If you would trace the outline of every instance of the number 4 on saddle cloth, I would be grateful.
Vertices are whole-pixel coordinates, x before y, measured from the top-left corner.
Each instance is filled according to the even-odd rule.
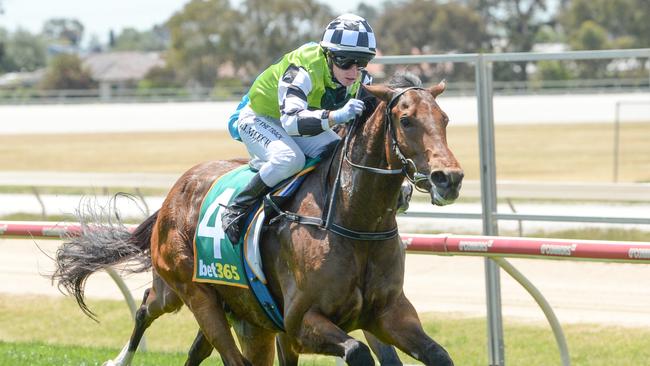
[[[265,211],[261,199],[247,217],[243,235],[239,243],[231,243],[221,226],[221,216],[231,201],[246,185],[256,173],[246,165],[235,169],[216,180],[206,195],[202,203],[194,241],[194,268],[193,281],[250,288],[264,310],[277,327],[283,330],[283,318],[268,290],[262,268],[259,241],[261,230],[266,220]],[[314,170],[320,159],[309,159],[300,173],[282,182],[271,190],[273,196],[289,197],[296,191],[308,173]]]

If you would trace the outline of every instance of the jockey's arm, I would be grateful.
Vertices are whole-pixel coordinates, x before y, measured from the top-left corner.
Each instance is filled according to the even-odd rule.
[[[330,128],[328,117],[329,111],[321,109],[315,110],[309,110],[307,98],[312,89],[312,81],[307,71],[303,68],[298,67],[294,65],[290,65],[285,72],[278,85],[278,99],[280,106],[280,120],[284,129],[292,136],[311,136],[316,135]]]
[[[292,136],[314,136],[330,128],[341,121],[337,121],[334,116],[337,111],[330,111],[323,109],[309,110],[307,97],[312,89],[312,82],[308,72],[304,69],[291,64],[285,72],[278,85],[278,99],[280,106],[280,120],[284,129]],[[363,84],[370,84],[372,79],[368,74],[364,72],[362,78]],[[353,115],[353,111],[348,111],[348,114]],[[353,107],[345,105],[350,109]]]

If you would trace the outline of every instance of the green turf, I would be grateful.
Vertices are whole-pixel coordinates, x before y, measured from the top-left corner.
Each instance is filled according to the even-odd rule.
[[[0,365],[100,365],[103,361],[115,357],[128,338],[132,328],[132,320],[124,303],[120,301],[96,300],[89,301],[91,308],[96,311],[101,322],[97,324],[84,316],[71,299],[40,296],[18,296],[0,295]],[[583,324],[564,326],[573,366],[646,365],[650,357],[650,348],[648,344],[650,329],[617,327]],[[421,316],[426,332],[446,347],[458,365],[485,365],[487,360],[485,318],[468,318],[453,314],[428,313]],[[184,309],[180,313],[164,316],[155,322],[146,334],[149,352],[138,354],[134,365],[181,365],[197,329],[190,312]],[[551,331],[546,323],[519,323],[505,319],[506,360],[509,365],[559,365],[559,354]],[[300,365],[334,365],[333,359],[320,356],[303,356]],[[406,363],[416,363],[413,359],[401,355]],[[205,364],[220,364],[215,357]],[[353,336],[362,340],[360,332],[353,332]]]
[[[100,366],[103,362],[116,356],[119,350],[107,348],[97,348],[77,346],[65,346],[53,344],[46,344],[41,342],[13,343],[0,342],[0,365],[51,366]],[[185,354],[181,353],[146,352],[138,354],[132,366],[182,365],[185,359]],[[205,364],[222,364],[219,359],[207,360]]]

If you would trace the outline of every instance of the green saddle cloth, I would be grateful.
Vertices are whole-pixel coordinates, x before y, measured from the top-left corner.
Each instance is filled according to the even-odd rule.
[[[235,248],[229,240],[222,229],[221,216],[230,202],[246,185],[256,173],[250,169],[247,164],[224,175],[215,181],[203,201],[201,206],[198,224],[194,240],[194,271],[193,280],[199,282],[216,283],[248,288],[239,248]]]
[[[248,288],[249,284],[246,278],[246,272],[243,265],[242,250],[232,244],[223,230],[221,217],[230,203],[248,183],[256,173],[247,164],[227,173],[216,180],[206,195],[201,206],[198,223],[194,239],[194,266],[193,281],[222,284]],[[284,195],[290,195],[295,192],[307,173],[313,170],[320,160],[319,158],[309,159],[301,172],[277,185],[273,190],[276,194],[281,190],[285,191]],[[253,263],[253,272],[257,273],[259,278],[264,278],[261,274],[261,259],[250,259],[247,263]],[[244,233],[249,229],[245,226]],[[253,255],[247,254],[249,258]]]

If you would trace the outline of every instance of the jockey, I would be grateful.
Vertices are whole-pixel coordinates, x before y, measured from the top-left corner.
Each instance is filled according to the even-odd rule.
[[[376,42],[373,30],[364,18],[353,14],[343,14],[329,23],[319,43],[308,43],[285,55],[259,75],[242,101],[232,122],[236,122],[236,131],[231,131],[236,138],[238,134],[251,156],[250,166],[258,171],[249,183],[234,199],[222,216],[223,229],[232,243],[238,243],[246,217],[253,205],[275,185],[297,173],[304,167],[307,157],[317,157],[340,138],[332,129],[335,125],[347,123],[362,113],[365,104],[354,96],[362,83],[368,84],[372,80],[362,70],[376,55]]]

